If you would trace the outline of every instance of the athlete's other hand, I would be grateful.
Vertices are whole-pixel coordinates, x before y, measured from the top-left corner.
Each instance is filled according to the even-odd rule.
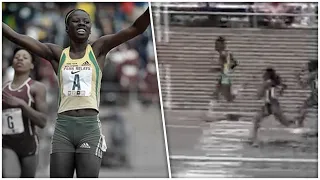
[[[24,106],[22,105],[26,102],[21,99],[11,95],[12,94],[10,94],[6,92],[2,92],[2,100],[3,104],[11,107],[19,107]]]

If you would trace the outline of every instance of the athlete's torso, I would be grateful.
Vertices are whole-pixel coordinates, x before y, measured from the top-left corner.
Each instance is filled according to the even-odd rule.
[[[265,89],[265,103],[271,103],[275,101],[276,102],[278,102],[277,92],[276,92],[278,84],[279,85],[280,85],[279,83],[281,82],[272,81],[272,85],[269,87]]]
[[[232,72],[231,68],[232,64],[233,63],[231,59],[230,52],[228,51],[223,51],[219,56],[219,60],[221,68],[222,75],[223,74],[228,75]]]
[[[78,59],[71,59],[69,53],[70,47],[64,49],[61,55],[58,71],[58,77],[60,89],[59,94],[59,108],[58,113],[65,113],[69,112],[72,116],[72,113],[77,114],[82,111],[88,115],[88,111],[92,113],[93,112],[99,112],[100,90],[102,73],[93,51],[90,45],[87,45],[85,54],[82,58]]]
[[[32,136],[35,135],[35,125],[31,122],[29,118],[23,115],[22,112],[21,108],[11,107],[7,106],[3,104],[2,111],[2,130],[3,138],[8,138],[12,137],[17,138],[24,138],[28,136]],[[15,89],[14,90],[11,86],[11,81],[7,83],[3,86],[3,91],[14,96],[23,100],[30,106],[33,108],[35,107],[34,100],[31,90],[31,85],[35,82],[30,78],[29,78],[19,87]]]

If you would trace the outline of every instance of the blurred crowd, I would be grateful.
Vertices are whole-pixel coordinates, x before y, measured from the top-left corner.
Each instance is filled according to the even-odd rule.
[[[214,12],[218,14],[209,14],[205,15],[182,13],[184,14],[171,14],[171,23],[182,25],[225,27],[248,27],[271,28],[288,28],[311,27],[317,27],[318,4],[309,2],[298,3],[280,2],[268,2],[264,3],[256,2],[198,2],[181,3],[175,2],[170,4],[169,10],[178,11],[199,11],[211,13]],[[265,13],[263,14],[250,15],[250,13]],[[293,14],[293,16],[287,15],[282,14]],[[281,14],[283,15],[276,15]]]
[[[30,2],[22,3],[11,3],[7,2],[3,4],[3,21],[16,31],[23,34],[30,36],[42,42],[47,42],[57,44],[63,47],[67,47],[69,42],[66,34],[64,20],[65,16],[71,9],[78,8],[83,9],[88,12],[93,23],[92,30],[89,41],[94,42],[99,36],[115,33],[126,27],[130,26],[144,11],[147,7],[148,3],[131,2],[113,3],[95,3],[91,2],[57,3],[53,2],[39,3]],[[156,69],[154,61],[154,52],[151,28],[150,26],[146,32],[142,35],[114,49],[106,56],[107,60],[103,75],[101,97],[101,103],[108,105],[113,104],[122,105],[127,103],[130,92],[135,93],[142,103],[158,102],[158,90],[156,74]],[[34,78],[45,83],[48,87],[49,94],[53,94],[57,87],[57,80],[50,63],[42,59],[38,59]],[[14,45],[4,39],[3,44],[3,63],[4,81],[12,79],[13,71],[10,67]],[[56,97],[49,95],[48,99],[52,101],[56,100]]]

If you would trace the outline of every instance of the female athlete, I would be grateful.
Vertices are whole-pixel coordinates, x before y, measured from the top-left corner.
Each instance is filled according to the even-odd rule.
[[[279,88],[280,90],[279,94],[282,95],[283,92],[287,87],[281,80],[280,76],[277,74],[275,70],[271,68],[267,68],[263,76],[263,82],[259,89],[257,94],[259,99],[263,98],[264,96],[264,104],[261,109],[257,114],[253,122],[253,126],[250,140],[255,146],[258,145],[257,138],[257,133],[261,123],[264,118],[271,115],[274,115],[275,119],[277,120],[283,125],[287,127],[294,123],[294,121],[288,121],[285,115],[284,115],[279,103],[278,97],[276,95],[276,89]]]
[[[46,111],[47,113],[46,92],[46,88],[43,84],[30,78],[31,71],[34,67],[33,61],[35,61],[34,56],[24,49],[18,47],[14,52],[13,61],[14,77],[12,81],[7,82],[3,85],[2,94],[2,155],[3,177],[13,177],[17,178],[22,177],[27,177],[31,178],[35,177],[38,160],[38,138],[36,130],[36,126],[41,128],[45,127],[47,120]]]

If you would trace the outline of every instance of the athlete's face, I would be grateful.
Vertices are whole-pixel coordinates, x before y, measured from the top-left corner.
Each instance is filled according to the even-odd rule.
[[[32,58],[31,54],[27,51],[23,49],[20,50],[15,53],[13,60],[13,65],[12,65],[16,73],[17,72],[23,73],[26,72],[30,72],[34,67],[32,60]]]
[[[89,36],[91,32],[91,21],[89,16],[86,12],[80,11],[74,11],[70,16],[67,23],[68,25],[66,30],[69,36],[72,40],[88,40]]]

